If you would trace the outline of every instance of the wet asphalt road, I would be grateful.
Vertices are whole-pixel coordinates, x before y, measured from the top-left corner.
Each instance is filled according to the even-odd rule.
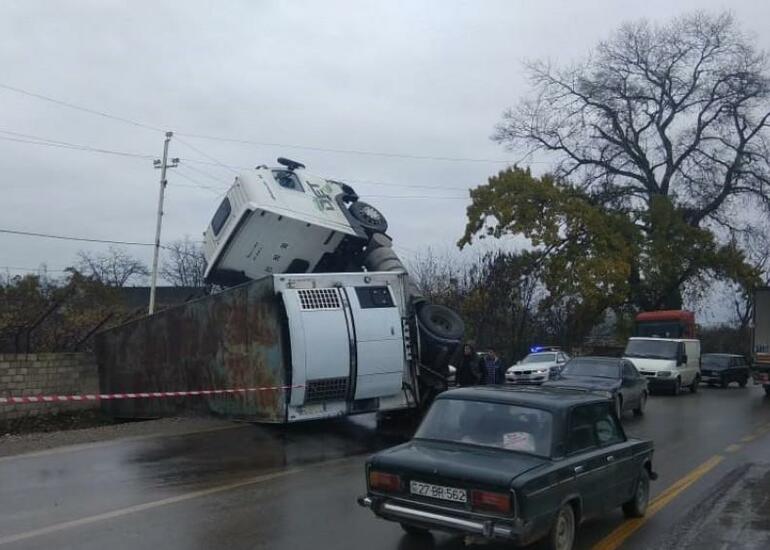
[[[402,441],[408,435],[404,429],[376,430],[373,417],[360,417],[353,420],[290,426],[286,430],[239,424],[230,429],[180,436],[109,442],[67,450],[0,459],[0,550],[50,548],[119,549],[154,548],[388,549],[463,548],[462,540],[441,533],[427,539],[404,536],[398,526],[375,518],[354,501],[364,490],[363,463],[367,453]],[[622,548],[683,548],[686,530],[698,526],[699,511],[709,502],[711,513],[721,517],[720,506],[736,509],[742,498],[741,486],[752,487],[751,475],[764,480],[763,462],[770,462],[770,402],[758,387],[722,389],[703,388],[696,395],[652,396],[644,418],[623,417],[628,434],[652,438],[656,443],[655,468],[661,477],[653,485],[653,498],[714,455],[721,457],[721,462],[642,525],[625,543]],[[621,512],[582,525],[576,548],[590,548],[623,523]],[[721,494],[733,496],[721,504],[713,504]]]

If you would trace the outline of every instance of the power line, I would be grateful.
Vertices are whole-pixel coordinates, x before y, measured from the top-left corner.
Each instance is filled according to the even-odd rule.
[[[388,158],[401,158],[413,160],[486,163],[514,164],[510,159],[497,159],[422,155],[417,155],[401,153],[365,150],[333,148],[270,142],[263,142],[245,139],[233,138],[178,132],[178,134],[191,138],[233,143],[245,144],[263,147],[271,147],[295,149],[340,154],[345,154],[367,156],[376,156]]]
[[[62,106],[102,117],[113,120],[129,124],[138,127],[155,131],[164,132],[166,131],[157,127],[120,116],[97,110],[81,106],[38,93],[26,90],[5,84],[0,83],[0,88],[53,103]]]
[[[199,168],[192,166],[188,165],[184,165],[185,168],[189,169],[214,181],[220,184],[225,184],[229,186],[229,183],[222,182],[221,178],[215,176]]]
[[[238,172],[234,169],[218,160],[218,159],[205,152],[193,145],[182,139],[177,136],[177,140],[184,145],[214,162],[218,166],[228,169],[238,175]]]
[[[38,145],[91,152],[135,158],[146,159],[151,159],[155,156],[150,155],[102,148],[62,141],[5,130],[0,130],[0,133],[18,137],[14,137],[0,136],[1,140]]]
[[[365,198],[390,199],[415,199],[419,200],[426,199],[451,200],[469,200],[470,197],[466,197],[431,195],[372,195],[366,194],[361,196]]]
[[[20,137],[12,137],[0,136],[0,140],[52,147],[103,154],[114,155],[145,160],[156,158],[152,155],[111,149],[101,148],[7,130],[0,129],[0,134],[6,134]],[[343,180],[366,185],[375,185],[389,187],[420,188],[442,190],[454,190],[467,191],[467,188],[419,184],[405,184],[359,179],[339,178]],[[223,167],[237,173],[236,169],[251,170],[251,167],[225,164],[190,144],[182,142],[192,149],[214,160],[210,161],[183,157],[179,159],[186,163],[193,163]],[[376,198],[407,199],[411,198],[418,199],[428,199],[432,198],[445,199],[464,199],[465,197],[430,196],[408,195],[367,195]],[[212,175],[204,171],[187,164],[186,168],[202,174],[225,185],[229,185]],[[196,187],[205,188],[209,187],[194,180],[188,175],[182,175],[187,179],[194,182]]]
[[[0,228],[0,233],[32,237],[47,238],[60,240],[73,241],[88,242],[112,244],[116,244],[132,246],[154,246],[154,243],[149,243],[143,242],[100,239],[84,237],[77,237],[51,234],[34,232]]]
[[[211,186],[204,184],[193,178],[181,171],[177,170],[176,174],[189,181],[193,184],[186,187],[192,187],[197,188],[218,194],[224,190],[221,188],[215,188]],[[179,186],[184,184],[178,184],[174,183],[170,185],[173,187]],[[180,164],[177,168],[181,167]]]
[[[181,135],[189,138],[232,143],[237,143],[262,147],[275,147],[341,154],[365,156],[375,156],[387,158],[400,158],[412,160],[451,162],[495,163],[504,164],[515,164],[509,159],[496,159],[446,156],[420,155],[383,151],[320,147],[316,146],[295,144],[255,141],[255,140],[208,135],[204,134],[181,132],[175,131],[177,137]],[[2,83],[0,83],[0,88],[49,102],[61,106],[142,128],[158,132],[166,132],[164,129],[124,117],[75,104],[45,95]],[[200,150],[196,149],[201,154],[208,156]],[[186,143],[189,147],[194,148],[191,144]]]

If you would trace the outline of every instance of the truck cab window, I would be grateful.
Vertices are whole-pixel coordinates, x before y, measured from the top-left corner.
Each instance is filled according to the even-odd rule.
[[[287,170],[274,170],[273,175],[279,186],[283,188],[301,192],[305,192],[297,176],[294,172]]]

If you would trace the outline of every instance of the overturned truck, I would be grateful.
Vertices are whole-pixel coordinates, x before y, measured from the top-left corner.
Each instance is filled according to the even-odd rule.
[[[208,282],[223,289],[217,293],[99,333],[95,341],[102,393],[149,393],[151,397],[104,401],[103,408],[115,417],[142,418],[176,414],[185,409],[198,409],[252,421],[282,423],[362,413],[416,409],[422,407],[446,387],[448,363],[463,341],[463,322],[452,310],[427,302],[408,275],[387,234],[387,221],[376,208],[361,201],[349,185],[307,174],[301,164],[279,158],[280,167],[261,166],[237,178],[216,211],[204,235]],[[182,391],[194,392],[191,396],[153,398],[153,394]]]

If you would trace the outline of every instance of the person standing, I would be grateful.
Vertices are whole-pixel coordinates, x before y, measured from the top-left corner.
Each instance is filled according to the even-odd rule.
[[[495,385],[502,384],[504,379],[502,362],[494,349],[491,348],[484,359],[484,364],[485,368],[484,372],[485,376],[484,381],[485,385]]]
[[[483,378],[483,371],[484,367],[483,360],[477,356],[475,349],[471,343],[466,343],[463,350],[462,362],[456,374],[457,385],[461,387],[473,386],[480,384]]]

